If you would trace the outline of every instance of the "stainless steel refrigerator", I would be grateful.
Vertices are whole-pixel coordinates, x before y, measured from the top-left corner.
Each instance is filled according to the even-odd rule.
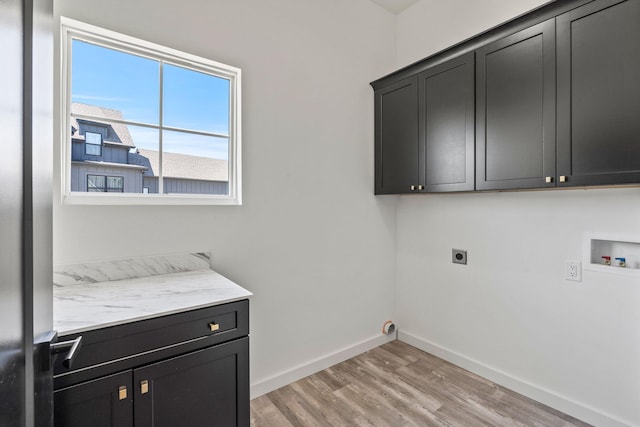
[[[52,228],[51,207],[52,203],[53,79],[53,53],[52,0],[0,0],[0,264],[0,426],[52,426],[52,374],[47,365],[48,347],[52,325]]]

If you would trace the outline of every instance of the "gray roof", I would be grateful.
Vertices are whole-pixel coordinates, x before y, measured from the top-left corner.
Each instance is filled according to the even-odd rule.
[[[109,129],[108,135],[103,142],[109,142],[116,143],[131,147],[136,147],[129,132],[127,125],[110,122],[109,119],[114,119],[123,120],[124,118],[120,111],[98,106],[74,102],[71,105],[71,124],[74,128],[79,129],[78,120],[89,124],[94,123],[101,125],[108,125]],[[95,119],[87,120],[89,119],[76,118],[75,115],[83,115],[96,117]],[[84,135],[74,134],[72,139],[84,140]]]
[[[228,182],[228,161],[224,160],[167,152],[163,152],[163,163],[164,167],[163,174],[165,178],[178,178]],[[136,153],[129,153],[129,163],[146,167],[145,176],[158,176],[159,170],[159,152],[154,150],[138,149]]]

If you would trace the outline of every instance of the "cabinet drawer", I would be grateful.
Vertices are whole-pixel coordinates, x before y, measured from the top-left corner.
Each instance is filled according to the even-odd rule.
[[[61,337],[60,340],[70,340],[82,334],[82,346],[71,369],[64,369],[60,360],[56,361],[54,368],[54,379],[56,388],[62,387],[97,377],[106,373],[130,368],[142,364],[231,340],[248,335],[248,300],[236,302],[125,324],[95,330]]]

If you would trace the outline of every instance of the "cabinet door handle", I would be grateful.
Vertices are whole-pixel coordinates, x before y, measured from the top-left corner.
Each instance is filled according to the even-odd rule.
[[[545,182],[548,183],[552,183],[553,181],[553,177],[549,176],[548,175],[545,179]]]
[[[418,185],[418,190],[423,190],[424,188],[424,186],[422,185]]]
[[[563,183],[568,181],[567,176],[559,176],[559,182]]]
[[[140,390],[141,394],[146,394],[150,391],[149,390],[148,380],[144,380],[140,382]]]
[[[415,185],[411,185],[410,187],[411,191],[415,191],[416,190],[416,186]]]
[[[209,324],[210,331],[215,332],[213,331],[218,331],[220,327],[220,325],[214,322],[210,323]]]
[[[127,398],[127,387],[125,386],[120,386],[118,392],[119,400],[123,400]]]

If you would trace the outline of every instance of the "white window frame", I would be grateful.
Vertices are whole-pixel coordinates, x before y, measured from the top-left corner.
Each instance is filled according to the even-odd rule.
[[[61,71],[61,151],[62,202],[66,204],[81,205],[242,205],[241,130],[241,69],[115,32],[61,16],[61,37],[60,41]],[[100,193],[71,192],[71,96],[72,42],[74,38],[79,40],[164,62],[223,78],[229,80],[230,91],[229,106],[229,191],[229,195],[186,194]],[[162,156],[162,146],[159,154]]]

